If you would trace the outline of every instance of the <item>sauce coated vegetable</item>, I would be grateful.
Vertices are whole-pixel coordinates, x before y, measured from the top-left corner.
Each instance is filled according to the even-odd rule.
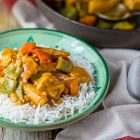
[[[2,50],[2,56],[0,62],[0,93],[8,94],[9,98],[15,103],[19,105],[23,104],[28,103],[35,106],[39,105],[42,106],[47,103],[51,105],[55,102],[56,104],[60,104],[63,100],[63,95],[74,96],[78,96],[79,85],[82,83],[90,83],[92,80],[90,76],[85,69],[74,65],[73,64],[69,57],[70,53],[63,51],[50,48],[43,48],[39,47],[33,42],[28,42],[23,45],[19,50],[10,49],[6,48]]]

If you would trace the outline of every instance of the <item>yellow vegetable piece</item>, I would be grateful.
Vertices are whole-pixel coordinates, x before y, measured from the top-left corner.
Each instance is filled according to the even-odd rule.
[[[54,85],[54,86],[59,84],[59,82],[57,78],[50,73],[43,73],[41,77],[37,80],[36,80],[34,84],[38,90],[43,92],[44,90],[45,92],[46,88],[52,85]]]
[[[80,83],[88,83],[92,81],[90,80],[92,80],[90,76],[86,71],[84,71],[86,70],[80,67],[76,66],[77,67],[72,68],[70,75],[72,77],[74,77],[78,79]]]
[[[48,96],[54,99],[56,99],[60,98],[60,96],[64,90],[64,88],[65,88],[63,83],[61,83],[59,84],[54,86],[50,86],[46,89]]]
[[[115,24],[114,23],[113,29],[120,30],[133,30],[134,29],[134,25],[126,21],[122,21],[124,22],[119,22]]]
[[[97,22],[97,26],[104,29],[108,29],[112,28],[112,23],[106,22],[108,21],[100,20]]]
[[[35,83],[35,85],[37,89],[38,90],[44,93],[44,92],[47,93],[48,96],[54,99],[55,99],[59,98],[62,93],[64,90],[64,84],[60,82],[57,78],[50,73],[45,73],[43,74],[42,75],[40,79],[38,79]]]
[[[92,14],[98,12],[108,12],[109,11],[116,6],[118,5],[116,4],[119,4],[121,0],[90,0],[88,3],[88,10],[89,14]]]
[[[42,93],[35,88],[32,84],[24,84],[23,87],[24,92],[35,105],[39,105],[39,103],[41,107],[42,106],[47,102],[47,97],[42,95]]]
[[[23,80],[23,82],[27,82],[28,78],[29,79],[38,72],[38,67],[37,63],[33,60],[34,59],[30,57],[25,55],[22,59],[22,60],[24,71],[22,74]]]
[[[140,0],[123,0],[123,3],[127,6],[129,10],[133,11],[138,10],[140,10]]]
[[[7,66],[12,62],[16,60],[16,58],[18,51],[10,48],[5,48],[2,50],[1,57],[2,57],[1,60],[1,65],[3,66]]]
[[[66,1],[66,5],[70,5],[74,4],[77,0],[64,0]]]

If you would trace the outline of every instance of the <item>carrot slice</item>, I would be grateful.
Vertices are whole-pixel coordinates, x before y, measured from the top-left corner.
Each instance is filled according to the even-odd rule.
[[[33,50],[32,53],[35,53],[39,58],[42,64],[43,63],[50,62],[50,60],[47,54],[45,53],[40,49],[37,48]]]
[[[0,71],[0,77],[4,77],[4,75],[3,71]]]
[[[76,79],[72,80],[70,85],[71,95],[73,96],[77,96],[78,94],[78,90],[79,86],[78,85],[78,81],[79,80]]]
[[[80,23],[81,23],[91,26],[96,22],[96,17],[95,16],[87,15],[87,16],[80,18]]]
[[[28,42],[24,44],[21,48],[22,49],[20,49],[23,54],[29,54],[33,51],[32,50],[36,48],[36,43],[32,42]]]

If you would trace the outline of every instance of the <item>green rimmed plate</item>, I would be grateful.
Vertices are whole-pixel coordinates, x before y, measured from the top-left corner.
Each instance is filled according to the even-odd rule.
[[[107,92],[109,84],[109,74],[107,66],[104,60],[94,47],[90,46],[89,44],[84,41],[72,36],[58,31],[45,29],[16,29],[18,30],[13,30],[1,33],[0,34],[0,49],[7,47],[10,48],[18,48],[26,42],[33,41],[41,45],[49,46],[49,47],[62,49],[66,51],[71,52],[72,55],[79,55],[86,58],[92,65],[96,72],[96,96],[94,100],[90,103],[88,107],[83,110],[82,112],[76,113],[74,115],[67,118],[52,123],[48,123],[30,124],[18,123],[14,123],[9,120],[4,119],[0,118],[0,125],[2,126],[16,128],[23,130],[30,131],[39,131],[55,129],[67,126],[67,125],[77,121],[83,118],[89,114],[97,108],[104,98]]]

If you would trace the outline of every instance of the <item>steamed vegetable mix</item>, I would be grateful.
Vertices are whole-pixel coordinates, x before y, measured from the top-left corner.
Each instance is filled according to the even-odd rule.
[[[42,106],[47,103],[51,105],[56,104],[60,104],[63,100],[63,95],[72,96],[78,96],[79,85],[82,83],[90,83],[92,80],[90,76],[84,68],[78,67],[73,64],[69,57],[70,53],[64,51],[51,48],[45,48],[39,47],[33,42],[28,42],[23,45],[19,50],[16,50],[8,48],[3,49],[1,53],[0,66],[0,94],[8,94],[9,98],[16,104],[21,105],[27,103],[34,106],[38,105]]]
[[[117,19],[125,15],[127,15],[131,13],[132,12],[140,10],[140,0],[51,0],[46,0],[47,4],[48,4],[52,7],[57,11],[66,17],[70,19],[75,20],[83,24],[90,26],[94,26],[99,27],[105,29],[125,30],[138,30],[140,27],[140,22],[138,22],[134,19],[140,18],[138,17],[134,17],[128,20],[124,21],[115,22],[111,22],[104,20],[101,19],[97,16],[99,12],[100,13],[104,14],[110,17],[112,17],[112,19]],[[121,10],[119,12],[117,7],[120,3],[121,4],[125,5],[127,10]]]

